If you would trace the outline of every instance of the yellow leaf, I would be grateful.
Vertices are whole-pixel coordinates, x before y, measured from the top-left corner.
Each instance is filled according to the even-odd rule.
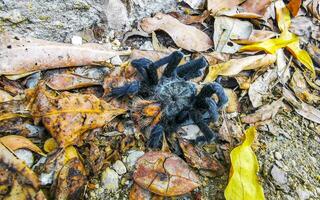
[[[276,1],[275,4],[276,14],[276,18],[279,30],[282,32],[288,32],[289,27],[291,23],[290,13],[288,9],[286,7],[283,1],[282,0],[280,1]]]
[[[42,150],[31,141],[27,138],[22,136],[16,135],[9,135],[0,138],[0,143],[1,143],[8,148],[13,151],[17,150],[18,149],[28,149],[37,153],[43,156],[45,156],[45,155]]]
[[[258,180],[257,174],[259,170],[259,167],[257,159],[251,147],[251,146],[254,141],[256,134],[256,129],[253,127],[251,127],[246,130],[245,135],[246,137],[244,142],[239,146],[233,149],[230,155],[232,165],[230,171],[230,175],[229,182],[224,193],[226,200],[265,200],[264,196],[263,189]]]
[[[44,144],[44,150],[48,153],[49,153],[58,148],[58,145],[54,138],[50,138],[46,140]]]
[[[68,146],[65,150],[65,155],[64,162],[65,164],[70,160],[74,158],[79,158],[78,152],[74,146]]]

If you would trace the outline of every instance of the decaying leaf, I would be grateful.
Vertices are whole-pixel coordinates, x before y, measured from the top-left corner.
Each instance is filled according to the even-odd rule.
[[[314,107],[303,102],[301,102],[295,98],[291,91],[285,88],[283,88],[283,95],[286,100],[291,104],[296,112],[300,115],[310,120],[319,124],[320,124],[320,110]]]
[[[194,146],[185,139],[180,138],[179,140],[179,144],[183,152],[184,157],[185,157],[187,162],[193,167],[198,169],[203,170],[209,171],[211,176],[217,176],[222,175],[224,171],[224,167],[215,159],[211,157],[208,153],[198,147]]]
[[[279,49],[276,54],[277,58],[276,63],[276,67],[278,76],[281,83],[284,84],[289,80],[291,75],[290,76],[290,72],[289,63],[287,66],[285,55],[283,49]]]
[[[296,69],[292,76],[292,78],[290,82],[290,86],[291,88],[299,99],[305,102],[310,104],[319,102],[320,101],[320,97],[310,92],[309,87],[308,89],[307,83],[302,73],[299,69]]]
[[[214,38],[213,36],[215,49],[217,52],[230,53],[234,53],[236,52],[240,49],[240,45],[236,44],[233,40],[247,40],[250,36],[253,30],[253,25],[249,22],[245,21],[241,21],[241,20],[223,16],[218,16],[220,17],[215,17],[214,26]]]
[[[319,20],[320,20],[320,1],[318,0],[312,0],[308,5],[307,7],[309,11],[313,16]]]
[[[37,146],[31,141],[27,138],[22,136],[16,135],[8,135],[0,138],[0,143],[1,143],[11,150],[14,151],[20,149],[28,149],[37,153],[43,156],[45,156],[44,152]]]
[[[229,9],[239,5],[240,4],[246,0],[208,0],[207,3],[207,10],[211,11],[212,15],[214,15],[220,10],[225,9]]]
[[[60,91],[65,90],[77,89],[79,88],[97,85],[101,85],[102,84],[100,81],[93,79],[84,77],[74,74],[70,74],[64,73],[66,74],[55,74],[49,77],[47,81],[46,80],[46,85],[50,87],[52,89]]]
[[[288,3],[287,7],[290,11],[292,15],[292,16],[296,16],[298,13],[300,7],[302,3],[302,0],[290,0],[289,5]]]
[[[282,98],[269,104],[263,106],[253,114],[250,114],[241,118],[242,123],[253,124],[258,122],[262,122],[273,118],[284,105],[283,103],[283,99]]]
[[[173,17],[162,13],[158,13],[152,18],[144,18],[140,24],[142,29],[148,33],[152,33],[153,31],[160,30],[164,31],[169,34],[178,47],[191,51],[205,51],[212,47],[213,43],[209,36],[195,27],[183,24]]]
[[[255,139],[256,135],[256,129],[253,127],[251,127],[246,130],[245,135],[245,139],[243,143],[239,146],[233,149],[230,155],[231,161],[231,167],[230,172],[229,181],[224,193],[226,200],[245,200],[250,199],[261,200],[265,199],[263,189],[258,179],[257,174],[259,170],[259,164],[257,159],[251,147]]]
[[[228,76],[232,76],[236,75],[243,70],[248,70],[255,69],[271,65],[272,64],[276,61],[276,56],[269,54],[260,54],[262,55],[249,56],[244,58],[236,59],[232,59],[224,63],[220,63],[212,66],[209,66],[209,72],[206,77],[204,81],[205,82],[209,82],[214,81],[217,77],[219,75]]]
[[[277,73],[275,69],[270,69],[262,75],[257,78],[250,86],[248,93],[250,100],[254,108],[256,108],[262,105],[263,105],[263,99],[269,95],[270,93],[269,89],[273,86],[271,85],[274,84],[278,76],[277,77]]]
[[[271,4],[272,0],[258,0],[260,1],[252,0],[247,0],[241,5],[246,11],[256,13],[263,16],[266,11],[267,7]]]
[[[183,160],[174,154],[170,153],[162,152],[148,152],[138,159],[136,166],[136,170],[133,175],[134,181],[140,186],[154,193],[164,196],[176,196],[184,194],[189,192],[200,186],[199,180],[197,176],[188,166]]]
[[[100,65],[117,55],[129,55],[131,51],[114,51],[101,46],[92,44],[76,45],[55,42],[51,42],[37,39],[27,38],[26,39],[13,34],[9,35],[3,34],[0,37],[0,53],[1,57],[0,64],[0,75],[12,75],[23,74],[31,72],[49,69],[67,67],[90,65]]]
[[[1,163],[5,164],[8,168],[14,170],[23,176],[26,180],[26,184],[27,184],[31,185],[34,189],[38,191],[40,187],[40,183],[38,178],[36,174],[27,166],[25,162],[15,157],[13,153],[8,150],[1,142],[0,145],[0,163]]]
[[[149,191],[145,189],[144,189],[137,184],[134,183],[130,191],[129,198],[129,200],[147,200],[151,199],[152,195],[153,194]]]
[[[31,102],[30,100],[31,114],[37,122],[40,118],[43,124],[53,137],[58,143],[60,147],[66,147],[72,144],[75,144],[81,140],[80,136],[86,131],[92,129],[102,127],[107,123],[117,116],[127,112],[124,109],[116,108],[93,95],[75,94],[64,92],[59,95],[58,96],[47,91],[43,83],[37,87]]]

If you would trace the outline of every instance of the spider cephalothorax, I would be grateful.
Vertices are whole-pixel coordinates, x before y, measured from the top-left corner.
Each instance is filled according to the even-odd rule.
[[[128,94],[133,94],[156,103],[160,104],[161,110],[161,120],[157,121],[152,129],[149,141],[149,147],[159,147],[162,140],[163,133],[169,134],[177,129],[181,125],[190,121],[198,125],[204,135],[197,138],[197,142],[204,141],[211,142],[215,137],[215,133],[207,126],[211,121],[215,122],[218,118],[218,111],[228,100],[221,85],[215,82],[204,85],[198,93],[196,84],[190,80],[202,75],[202,69],[208,65],[206,60],[203,58],[192,60],[180,66],[178,66],[184,55],[177,50],[170,55],[155,62],[145,58],[133,60],[131,64],[138,72],[141,77],[141,81],[136,81],[127,84],[121,87],[113,88],[110,95],[119,97]],[[166,66],[160,79],[157,74],[158,69],[164,65]],[[212,97],[213,93],[218,96],[219,101],[217,103]]]

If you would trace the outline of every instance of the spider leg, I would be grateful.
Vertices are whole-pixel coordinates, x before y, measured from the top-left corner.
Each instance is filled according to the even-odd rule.
[[[137,70],[142,77],[144,81],[149,82],[150,80],[149,76],[147,72],[147,68],[152,64],[152,61],[148,59],[144,58],[140,58],[142,59],[138,59],[131,61],[132,66],[136,69],[137,69]]]
[[[214,122],[218,121],[219,115],[218,111],[218,107],[215,101],[211,98],[206,98],[206,104],[207,104],[209,108],[208,110],[210,118],[213,122]]]
[[[175,51],[167,57],[162,59],[165,59],[168,64],[167,65],[164,71],[163,76],[168,77],[170,77],[176,73],[176,69],[177,67],[184,55],[183,53],[179,51]],[[154,64],[155,66],[159,65],[156,61]],[[164,62],[160,60],[157,62],[161,61],[160,64],[161,64]]]
[[[206,142],[210,143],[213,141],[217,141],[218,137],[217,134],[210,129],[207,123],[203,120],[202,115],[199,111],[195,110],[193,110],[190,112],[191,118],[194,122],[199,128],[203,134],[203,136],[200,136],[196,138],[196,141],[197,143],[206,141]]]
[[[156,127],[155,125],[151,131],[150,137],[148,143],[148,147],[153,148],[161,148],[162,146],[162,142],[164,131],[163,127],[160,125],[156,125]]]
[[[140,81],[133,81],[135,82],[128,83],[120,87],[113,88],[108,96],[117,98],[120,97],[127,95],[133,95],[139,92],[140,88]]]
[[[189,80],[196,77],[201,76],[202,72],[201,73],[201,69],[206,67],[207,65],[208,67],[208,63],[205,58],[201,57],[201,58],[189,61],[188,63],[182,65],[177,68],[177,75],[180,77],[186,79],[184,80]]]
[[[224,91],[223,87],[218,83],[216,82],[212,83],[211,83],[204,86],[200,92],[196,97],[195,106],[201,108],[208,108],[207,102],[206,98],[209,97],[211,98],[212,95],[215,94],[218,96],[218,103],[216,103],[218,111],[223,105],[224,105],[228,102],[228,98]]]

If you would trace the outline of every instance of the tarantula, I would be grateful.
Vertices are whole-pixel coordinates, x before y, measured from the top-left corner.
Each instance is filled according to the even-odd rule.
[[[155,62],[145,58],[133,60],[131,63],[141,77],[141,81],[135,81],[126,84],[120,87],[113,88],[108,96],[119,97],[127,95],[138,95],[145,99],[150,99],[160,103],[162,114],[160,121],[152,128],[150,138],[148,144],[150,148],[157,148],[161,145],[163,134],[169,134],[177,130],[178,127],[190,121],[197,125],[203,134],[196,139],[195,143],[204,142],[211,142],[217,139],[216,134],[210,129],[208,125],[211,121],[214,122],[218,120],[218,110],[227,103],[228,99],[222,87],[218,82],[214,82],[204,85],[199,93],[197,93],[196,85],[189,80],[202,75],[202,69],[208,66],[207,62],[203,57],[198,59],[192,60],[178,67],[178,65],[184,56],[181,51],[176,51],[169,55]],[[166,64],[162,77],[158,78],[157,69]],[[218,103],[212,97],[213,93],[218,96]]]

